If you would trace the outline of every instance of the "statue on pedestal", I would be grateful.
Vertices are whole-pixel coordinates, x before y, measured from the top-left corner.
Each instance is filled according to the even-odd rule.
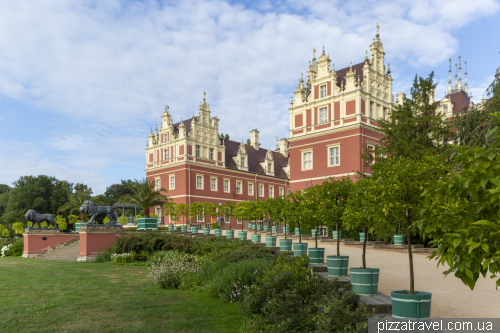
[[[115,206],[99,206],[91,200],[85,200],[79,210],[90,217],[88,224],[93,224],[98,216],[106,215],[110,221],[105,224],[110,225],[115,225],[119,223],[117,223],[118,215],[118,208]]]
[[[25,214],[25,218],[30,222],[31,222],[31,226],[35,225],[35,228],[40,228],[40,222],[47,222],[47,225],[42,229],[48,229],[48,225],[52,225],[55,230],[58,230],[58,227],[55,221],[55,217],[54,214],[38,214],[35,210],[31,209]]]

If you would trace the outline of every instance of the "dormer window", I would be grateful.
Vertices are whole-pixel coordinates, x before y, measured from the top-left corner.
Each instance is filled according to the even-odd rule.
[[[324,85],[320,87],[320,96],[321,98],[326,97],[327,93],[326,92],[326,85]]]
[[[319,109],[319,123],[326,123],[328,121],[327,112],[327,107],[326,107]]]
[[[272,164],[270,163],[268,163],[268,172],[271,172],[272,168]]]
[[[242,157],[240,161],[241,162],[240,165],[241,167],[245,167],[245,158]]]

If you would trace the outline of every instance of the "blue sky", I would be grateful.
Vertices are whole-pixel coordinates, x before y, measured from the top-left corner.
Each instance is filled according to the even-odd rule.
[[[376,32],[375,25],[380,22],[380,35],[393,77],[393,94],[408,92],[415,74],[425,76],[434,70],[438,83],[437,97],[443,96],[448,80],[448,58],[457,63],[459,55],[468,62],[469,86],[476,102],[480,100],[500,63],[500,40],[497,36],[500,29],[500,2],[493,0],[461,1],[321,1],[183,1],[173,2],[151,1],[82,1],[41,0],[34,2],[10,1],[0,2],[0,183],[10,184],[21,176],[45,174],[69,181],[89,184],[96,194],[104,192],[106,187],[123,179],[144,177],[146,139],[150,129],[158,123],[166,102],[175,121],[189,117],[197,109],[205,88],[213,116],[220,118],[220,130],[235,140],[248,139],[250,129],[259,128],[263,147],[274,147],[276,137],[288,137],[289,101],[301,72],[305,73],[314,47],[320,51],[324,45],[337,70],[364,60],[364,55]]]

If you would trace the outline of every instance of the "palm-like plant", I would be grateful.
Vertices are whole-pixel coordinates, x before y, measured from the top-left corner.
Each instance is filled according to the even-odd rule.
[[[57,213],[64,211],[70,210],[70,215],[74,210],[79,211],[79,208],[83,205],[84,201],[92,199],[91,198],[91,190],[89,189],[87,190],[80,190],[76,192],[71,196],[69,197],[69,201],[65,204],[60,207],[57,211]],[[80,221],[85,224],[86,214],[80,212]]]
[[[163,206],[167,201],[168,203],[168,198],[161,193],[167,193],[167,190],[163,188],[155,189],[155,184],[154,180],[148,181],[144,178],[142,181],[137,183],[133,185],[134,194],[127,194],[121,197],[118,201],[124,203],[134,204],[138,206],[143,209],[144,217],[150,217],[150,208],[156,206]]]

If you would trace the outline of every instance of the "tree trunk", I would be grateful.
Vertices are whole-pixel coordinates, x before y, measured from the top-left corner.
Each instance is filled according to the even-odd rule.
[[[273,235],[272,222],[273,221],[268,221],[270,222],[270,226],[271,236]]]
[[[411,244],[411,238],[410,221],[410,217],[406,216],[407,232],[407,242],[409,259],[410,273],[410,294],[414,294],[414,277],[413,260]]]
[[[339,224],[337,223],[336,223],[337,239],[337,256],[340,256],[340,247],[339,242],[340,244],[339,228]]]
[[[80,215],[80,219],[81,223],[85,223],[86,221],[86,214],[82,213]]]
[[[366,226],[363,230],[364,234],[363,250],[362,255],[362,268],[365,269],[366,269],[366,245],[368,236],[367,234],[367,230]]]
[[[319,226],[316,226],[315,241],[315,245],[317,249],[318,247],[318,241],[317,241],[319,230]]]
[[[299,228],[299,243],[303,243],[301,241],[301,229],[300,224],[298,221],[297,224]]]
[[[150,216],[149,208],[148,210],[144,209],[143,210],[144,217],[145,217],[149,218]]]
[[[287,225],[286,222],[284,223],[285,231],[284,229],[285,239],[287,239],[286,226]]]

